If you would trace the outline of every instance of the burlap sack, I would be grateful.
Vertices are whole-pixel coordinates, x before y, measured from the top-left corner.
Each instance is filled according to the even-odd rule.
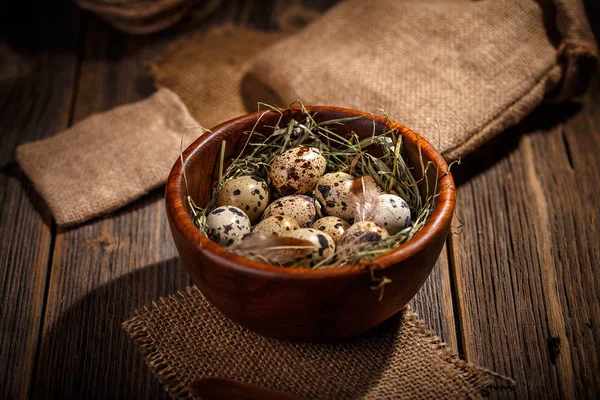
[[[291,343],[266,338],[248,331],[223,316],[204,297],[195,286],[175,296],[161,299],[151,307],[140,310],[123,325],[144,356],[151,369],[174,399],[192,398],[187,386],[196,379],[214,377],[243,381],[312,399],[452,399],[479,399],[488,388],[497,385],[512,385],[513,381],[458,359],[444,345],[409,309],[377,328],[359,337],[329,344]]]
[[[441,150],[447,158],[453,159],[472,151],[491,137],[521,120],[539,104],[547,94],[558,100],[565,100],[587,86],[590,71],[594,69],[597,53],[596,46],[580,0],[513,0],[445,1],[383,0],[368,2],[361,0],[351,0],[340,3],[300,33],[280,42],[258,55],[250,76],[277,95],[270,99],[248,92],[251,99],[286,104],[300,98],[305,104],[342,106],[372,112],[382,108],[394,119],[417,131],[433,143],[438,144],[437,121],[441,124]]]
[[[163,88],[147,99],[133,104],[121,106],[104,113],[92,115],[62,133],[47,139],[21,145],[16,150],[17,161],[45,200],[59,225],[71,225],[111,211],[138,198],[149,191],[163,184],[179,152],[181,135],[186,127],[198,126],[178,97],[168,89]],[[201,129],[187,129],[184,139],[184,147],[202,133]]]
[[[256,55],[285,36],[283,32],[274,32],[258,31],[250,28],[228,26],[219,28],[178,41],[152,63],[152,73],[158,86],[164,86],[174,91],[188,107],[191,113],[203,126],[211,127],[246,113],[248,108],[256,112],[256,102],[252,105],[245,104],[241,92],[243,78],[247,73]]]

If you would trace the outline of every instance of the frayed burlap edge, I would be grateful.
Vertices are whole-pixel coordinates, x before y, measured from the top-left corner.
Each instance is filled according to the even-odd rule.
[[[134,315],[121,325],[129,335],[150,369],[173,399],[185,399],[194,398],[187,385],[179,380],[170,363],[161,352],[149,334],[146,327],[149,318],[155,310],[165,307],[169,307],[180,302],[203,296],[197,287],[192,286],[154,302],[150,305],[135,311]],[[459,359],[455,352],[448,348],[437,334],[407,306],[403,311],[403,323],[408,325],[413,330],[424,340],[428,342],[439,356],[441,360],[455,366],[460,374],[472,388],[469,392],[470,398],[478,398],[493,388],[512,388],[515,384],[514,380],[485,368],[477,366],[464,360]]]
[[[171,397],[175,399],[185,399],[193,397],[187,386],[181,384],[174,373],[172,366],[163,356],[148,333],[143,320],[156,309],[162,306],[168,306],[184,299],[194,296],[194,292],[200,292],[195,286],[181,290],[174,294],[161,298],[156,302],[153,301],[150,306],[145,306],[141,309],[136,310],[133,316],[121,324],[130,336],[136,347],[153,373],[164,387]]]

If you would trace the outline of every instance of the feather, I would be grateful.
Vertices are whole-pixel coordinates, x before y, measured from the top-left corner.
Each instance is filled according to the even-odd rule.
[[[350,190],[352,195],[355,219],[354,218],[354,223],[371,219],[376,206],[377,205],[379,196],[382,192],[373,179],[369,176],[364,176],[355,179],[352,183]]]
[[[251,258],[256,258],[262,261],[266,261],[270,263],[282,265],[289,264],[315,251],[315,244],[307,240],[293,237],[266,235],[259,233],[247,235],[240,241],[232,245],[228,249],[240,255]]]

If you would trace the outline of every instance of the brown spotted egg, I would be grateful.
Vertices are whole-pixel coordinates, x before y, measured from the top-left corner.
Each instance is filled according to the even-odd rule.
[[[272,187],[283,195],[302,194],[306,193],[314,188],[317,182],[326,170],[326,160],[323,154],[319,149],[310,147],[297,147],[289,150],[283,153],[272,162],[270,172],[270,179]]]
[[[303,195],[292,195],[283,197],[272,202],[266,209],[263,214],[262,219],[266,219],[272,216],[286,216],[292,218],[299,224],[301,228],[309,228],[315,220],[317,215],[314,200],[310,197]]]
[[[264,179],[254,176],[241,176],[230,180],[222,187],[218,194],[217,205],[220,206],[230,205],[242,209],[247,215],[252,223],[258,219],[267,206],[270,200],[270,190]]]
[[[267,235],[271,235],[282,236],[288,233],[293,230],[300,229],[300,225],[293,219],[289,217],[282,215],[278,215],[276,216],[272,216],[264,219],[255,226],[252,233],[261,233]]]
[[[392,236],[411,224],[411,216],[409,207],[405,200],[396,195],[390,194],[383,194],[378,197],[378,201],[372,213],[374,222],[381,227],[385,228]]]
[[[377,242],[390,236],[389,235],[386,229],[379,226],[371,221],[362,221],[354,224],[347,229],[340,240],[340,246],[352,246],[370,242]]]
[[[324,208],[328,215],[335,216],[347,220],[351,220],[354,216],[354,211],[352,207],[352,194],[350,190],[354,176],[343,172],[334,172],[325,174],[319,179],[314,191],[314,195]]]
[[[313,267],[321,261],[331,256],[335,253],[335,244],[332,238],[327,234],[318,230],[310,228],[301,228],[285,235],[285,236],[298,238],[310,241],[315,245],[315,250],[311,253],[294,262],[295,265],[303,267]]]
[[[251,229],[251,224],[247,215],[239,208],[231,206],[221,206],[216,208],[207,215],[205,225],[208,237],[222,246],[228,246],[238,241],[246,234],[250,233]]]
[[[318,219],[312,226],[312,228],[323,232],[328,234],[334,241],[337,245],[345,232],[350,226],[350,224],[344,220],[340,218],[333,216],[328,216]]]

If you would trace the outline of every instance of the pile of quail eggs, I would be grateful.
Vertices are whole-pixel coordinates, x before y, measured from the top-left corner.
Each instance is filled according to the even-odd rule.
[[[394,194],[379,194],[371,219],[354,223],[354,201],[351,186],[354,179],[359,178],[343,172],[326,172],[327,160],[319,149],[311,147],[297,147],[286,151],[272,160],[268,180],[255,176],[240,176],[229,180],[220,189],[217,196],[217,207],[208,214],[205,221],[205,232],[212,240],[225,247],[233,245],[250,233],[294,237],[307,240],[314,244],[314,252],[292,261],[287,265],[302,267],[312,267],[327,259],[344,256],[360,247],[379,241],[397,233],[411,224],[410,210],[405,200]]]

